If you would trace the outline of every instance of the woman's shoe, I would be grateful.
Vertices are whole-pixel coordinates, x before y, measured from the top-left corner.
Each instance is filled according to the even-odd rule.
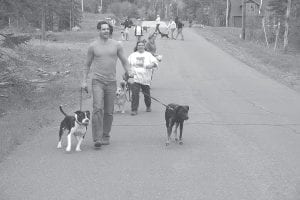
[[[137,111],[131,111],[131,115],[133,116],[137,115]]]

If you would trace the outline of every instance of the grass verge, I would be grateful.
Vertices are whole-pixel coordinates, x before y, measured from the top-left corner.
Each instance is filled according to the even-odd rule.
[[[251,67],[252,67],[264,74],[282,83],[300,93],[300,52],[295,50],[291,50],[286,54],[283,53],[282,50],[278,50],[274,51],[273,49],[269,48],[262,44],[254,41],[244,41],[239,38],[240,32],[241,34],[240,28],[226,27],[207,27],[203,28],[195,28],[196,32],[200,34],[208,40],[228,53],[237,58]]]

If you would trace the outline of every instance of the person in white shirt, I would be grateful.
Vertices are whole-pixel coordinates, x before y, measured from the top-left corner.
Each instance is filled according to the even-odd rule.
[[[150,88],[152,72],[153,69],[158,67],[158,60],[149,52],[145,51],[145,45],[144,41],[138,41],[136,45],[136,51],[134,52],[128,57],[128,61],[131,68],[131,72],[133,75],[133,82],[131,86],[132,93],[131,110],[131,115],[137,115],[138,108],[139,104],[139,94],[141,88],[143,95],[144,93],[144,100],[146,107],[146,112],[151,112],[151,103]]]
[[[171,38],[174,39],[175,39],[174,34],[175,29],[176,31],[176,24],[174,20],[172,19],[169,21],[168,28],[171,32]]]
[[[141,41],[141,37],[143,36],[143,32],[141,19],[139,19],[138,18],[137,23],[135,27],[135,36],[137,37],[137,41]]]
[[[159,28],[160,24],[160,17],[158,14],[157,17],[155,21],[156,21],[156,25],[155,32],[161,33],[160,32]]]

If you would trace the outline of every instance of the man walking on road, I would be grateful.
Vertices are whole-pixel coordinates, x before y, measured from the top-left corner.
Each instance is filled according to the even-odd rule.
[[[87,79],[92,63],[94,62],[93,66],[92,83],[93,102],[92,125],[92,134],[95,148],[100,148],[102,144],[105,145],[109,144],[110,134],[113,119],[114,103],[115,93],[117,88],[116,77],[116,69],[117,59],[119,58],[126,73],[129,74],[129,67],[127,59],[124,55],[122,46],[116,40],[110,39],[110,28],[108,23],[104,21],[100,21],[97,25],[97,28],[99,32],[99,38],[90,45],[88,49],[86,65],[85,65],[81,87],[87,91]]]

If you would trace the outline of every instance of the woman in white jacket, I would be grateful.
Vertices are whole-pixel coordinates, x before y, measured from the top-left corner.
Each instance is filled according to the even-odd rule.
[[[129,63],[131,67],[131,71],[134,76],[133,79],[133,83],[131,86],[132,93],[131,110],[131,115],[137,115],[138,108],[139,104],[139,94],[141,88],[144,95],[144,100],[146,107],[146,112],[151,112],[151,103],[150,88],[152,71],[153,69],[158,67],[158,60],[149,52],[145,51],[145,42],[143,41],[138,41],[136,45],[136,51],[131,54],[128,58]]]

